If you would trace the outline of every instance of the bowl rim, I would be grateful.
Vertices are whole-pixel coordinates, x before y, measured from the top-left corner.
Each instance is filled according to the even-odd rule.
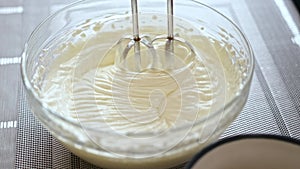
[[[74,7],[78,6],[83,3],[87,3],[90,1],[96,1],[94,0],[80,0],[67,5],[61,9],[50,15],[39,24],[32,32],[26,41],[21,57],[21,74],[23,83],[26,89],[34,98],[41,107],[55,117],[69,124],[80,128],[82,127],[81,123],[77,123],[72,121],[68,118],[61,115],[52,110],[49,106],[42,101],[35,90],[30,81],[26,70],[28,47],[29,42],[30,42],[38,31],[50,20],[62,12]],[[243,83],[236,95],[230,99],[227,103],[218,110],[210,114],[202,119],[195,120],[192,125],[192,127],[200,124],[204,122],[208,119],[212,119],[215,116],[221,113],[225,110],[230,106],[239,100],[243,92],[246,88],[251,83],[254,72],[255,62],[254,53],[251,45],[249,41],[241,30],[237,25],[237,24],[230,19],[226,16],[214,8],[201,2],[198,0],[189,0],[189,2],[193,2],[197,5],[204,7],[223,18],[225,20],[230,23],[232,27],[236,30],[243,40],[245,44],[247,53],[249,53],[249,58],[247,58],[249,62],[249,71],[244,84]],[[191,128],[191,124],[184,124],[176,128],[168,130],[169,132],[176,131],[180,131],[187,128]],[[131,136],[150,135],[157,134],[154,132],[149,131],[149,132],[140,133],[134,134],[136,133],[130,133]],[[107,133],[105,130],[90,128],[85,127],[85,131],[87,129],[92,131],[101,132],[101,131]],[[248,92],[246,97],[247,98],[249,93]],[[181,1],[178,3],[182,3]]]
[[[300,146],[300,140],[289,136],[280,135],[268,134],[243,134],[241,135],[237,135],[224,138],[216,142],[211,144],[203,149],[194,156],[190,162],[188,162],[185,168],[186,169],[190,169],[202,158],[207,154],[213,150],[227,144],[238,141],[245,140],[254,139],[273,140],[279,141],[283,143],[290,143],[294,145]]]

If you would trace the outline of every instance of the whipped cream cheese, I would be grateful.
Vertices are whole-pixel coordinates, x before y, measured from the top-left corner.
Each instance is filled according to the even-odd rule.
[[[220,30],[220,40],[206,35],[210,35],[204,27],[197,27],[181,19],[175,18],[175,28],[176,36],[183,38],[192,45],[196,55],[190,56],[190,48],[180,43],[174,42],[175,51],[171,59],[165,53],[165,41],[160,41],[152,43],[158,56],[157,67],[153,66],[153,56],[149,54],[147,47],[141,45],[140,63],[137,62],[132,49],[128,54],[126,59],[122,59],[121,53],[124,48],[124,44],[113,46],[122,36],[131,34],[131,28],[129,16],[122,16],[114,15],[100,20],[92,19],[87,20],[73,29],[63,33],[62,37],[57,37],[41,52],[41,57],[52,57],[51,61],[38,68],[33,80],[37,82],[35,88],[38,92],[41,99],[46,104],[55,112],[82,125],[83,130],[73,132],[83,132],[82,137],[89,134],[88,130],[92,129],[116,133],[124,137],[141,133],[155,133],[164,134],[170,130],[186,126],[192,127],[197,120],[204,119],[224,106],[226,102],[234,96],[239,89],[242,73],[235,64],[234,58],[238,51],[226,42],[227,32]],[[118,162],[128,168],[139,168],[145,165],[160,167],[166,164],[182,162],[192,155],[195,149],[178,151],[168,154],[165,159],[160,155],[168,151],[185,139],[186,133],[170,144],[163,142],[155,142],[150,145],[158,144],[157,153],[155,147],[148,148],[152,153],[140,157],[136,156],[132,157],[119,152],[100,143],[100,146],[114,154],[111,158],[100,154],[96,155],[83,150],[72,148],[71,144],[66,146],[89,161],[102,166],[116,168]],[[141,16],[141,33],[152,39],[161,34],[166,34],[166,16],[149,14]],[[129,141],[112,146],[135,151]],[[123,161],[115,161],[117,156],[125,156]],[[209,133],[214,131],[213,127],[210,131],[201,131]],[[137,139],[133,137],[132,145]],[[220,116],[215,121],[217,125]],[[141,148],[143,152],[148,147]],[[161,147],[165,147],[164,152]]]

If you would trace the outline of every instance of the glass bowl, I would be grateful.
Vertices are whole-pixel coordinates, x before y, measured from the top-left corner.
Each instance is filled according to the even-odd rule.
[[[182,107],[183,113],[176,114],[176,122],[183,118],[190,118],[185,122],[175,123],[165,130],[158,130],[160,124],[150,129],[140,131],[120,132],[112,126],[101,127],[90,126],[78,118],[70,118],[66,109],[68,100],[60,96],[66,92],[61,90],[53,99],[59,106],[55,108],[43,98],[43,87],[50,83],[55,83],[51,75],[60,73],[54,68],[63,67],[56,60],[61,60],[60,55],[64,48],[78,57],[82,63],[75,65],[77,73],[81,73],[89,69],[89,65],[98,66],[102,64],[107,50],[117,42],[121,37],[117,35],[104,37],[101,31],[113,32],[118,29],[129,35],[131,34],[131,24],[130,3],[122,0],[84,0],[65,7],[49,17],[35,29],[26,44],[22,57],[21,67],[23,80],[26,90],[27,97],[31,110],[47,129],[72,152],[83,159],[98,166],[108,168],[168,168],[180,165],[186,162],[204,147],[213,142],[221,135],[242,110],[247,100],[254,67],[254,58],[252,50],[246,38],[236,25],[226,17],[214,9],[199,2],[191,0],[174,2],[175,20],[175,35],[188,40],[198,54],[197,58],[205,65],[205,71],[208,72],[208,77],[212,82],[216,81],[220,83],[217,94],[212,95],[207,112],[202,114],[197,111],[185,112],[184,104],[199,105],[200,100],[182,101]],[[167,27],[166,2],[161,0],[139,2],[140,18],[141,34],[166,34]],[[90,52],[97,51],[94,57],[85,57],[78,54],[76,46],[87,37],[82,48],[90,47]],[[75,87],[62,82],[65,90]],[[103,109],[99,109],[99,118],[107,112]],[[210,73],[214,69],[218,69],[219,73]],[[92,43],[97,37],[100,43]],[[182,81],[191,77],[184,75]]]

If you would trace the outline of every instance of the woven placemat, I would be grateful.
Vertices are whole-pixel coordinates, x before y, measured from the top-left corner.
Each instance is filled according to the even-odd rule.
[[[284,71],[290,71],[288,68],[283,70],[280,69],[279,51],[269,50],[274,48],[277,44],[270,39],[273,35],[265,34],[267,25],[266,21],[261,19],[261,15],[272,18],[275,14],[280,15],[276,7],[269,8],[269,5],[274,5],[274,2],[266,1],[268,3],[259,3],[261,0],[238,0],[240,5],[224,4],[222,7],[227,9],[249,38],[256,55],[256,66],[250,93],[247,104],[239,116],[225,132],[220,138],[241,134],[272,134],[290,136],[299,138],[299,130],[300,118],[296,104],[297,88],[291,84],[282,83],[287,78],[293,78],[285,76]],[[49,133],[35,118],[28,108],[23,87],[21,88],[18,99],[19,105],[18,112],[19,110],[18,130],[16,150],[16,159],[15,168],[62,168],[66,169],[70,168],[77,169],[95,169],[98,168],[88,163],[71,153],[66,149],[54,138]],[[272,24],[270,27],[276,27],[277,34],[289,33],[286,27],[277,27],[277,23],[283,22],[279,16],[276,16],[278,22],[273,22],[267,24]],[[266,6],[259,6],[255,4],[263,4]],[[177,168],[183,168],[182,165]],[[256,11],[251,13],[250,11]]]

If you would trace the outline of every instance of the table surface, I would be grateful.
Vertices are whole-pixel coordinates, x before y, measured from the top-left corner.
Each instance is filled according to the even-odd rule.
[[[254,50],[256,67],[249,98],[244,110],[222,137],[237,134],[258,133],[284,135],[300,139],[300,40],[300,17],[293,3],[289,0],[218,0],[212,1],[204,0],[202,1],[216,8],[234,21],[241,29],[249,40]],[[78,158],[61,148],[60,144],[36,121],[27,108],[20,73],[20,56],[26,40],[37,24],[50,14],[74,0],[54,0],[48,1],[26,0],[0,0],[0,7],[0,120],[0,168],[93,168],[92,166],[83,162]],[[70,165],[63,165],[65,157]]]

